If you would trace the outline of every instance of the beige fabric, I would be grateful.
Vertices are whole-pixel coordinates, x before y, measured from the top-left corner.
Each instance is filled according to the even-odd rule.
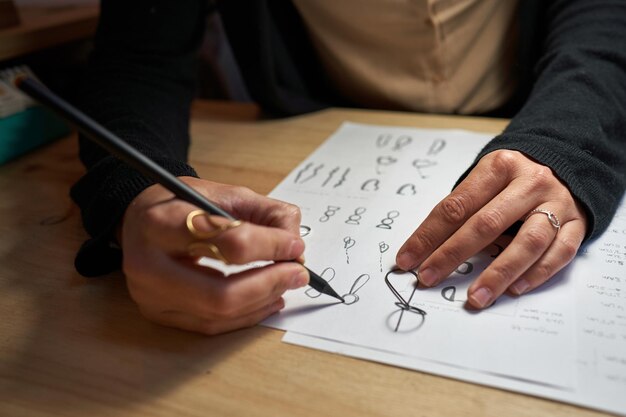
[[[335,85],[345,96],[362,105],[375,108],[469,114],[480,113],[495,109],[509,98],[515,87],[512,69],[517,29],[514,24],[518,1],[512,0],[293,0],[305,21],[322,62]]]

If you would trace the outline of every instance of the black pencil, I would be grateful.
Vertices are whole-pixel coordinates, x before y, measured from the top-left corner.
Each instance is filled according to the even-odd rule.
[[[186,201],[211,214],[234,220],[233,216],[223,210],[194,189],[183,182],[159,165],[82,112],[52,92],[34,79],[27,76],[19,76],[13,81],[17,87],[42,104],[47,106],[73,125],[88,138],[139,172],[167,189],[180,199]],[[310,278],[309,285],[321,293],[329,295],[343,301],[345,300],[334,291],[327,281],[306,267]]]

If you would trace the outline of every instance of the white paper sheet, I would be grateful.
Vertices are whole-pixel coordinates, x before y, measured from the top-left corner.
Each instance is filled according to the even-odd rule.
[[[376,350],[366,347],[291,332],[287,332],[282,340],[286,342],[431,373],[562,401],[619,414],[626,416],[626,205],[622,204],[608,231],[585,249],[570,267],[570,279],[567,285],[576,288],[576,295],[571,301],[576,310],[577,360],[570,365],[576,369],[576,389],[561,389],[540,384],[522,381],[485,372],[479,372],[451,365]]]
[[[447,194],[455,181],[491,136],[453,130],[429,130],[348,124],[343,126],[279,185],[271,195],[302,207],[308,266],[323,276],[352,303],[341,305],[309,288],[291,292],[286,297],[287,307],[281,314],[266,321],[266,325],[287,330],[285,341],[324,350],[568,402],[626,415],[626,215],[626,205],[622,204],[609,229],[602,237],[581,250],[581,254],[548,284],[519,299],[505,297],[485,312],[471,313],[462,307],[468,284],[498,253],[506,242],[499,242],[465,264],[445,283],[434,289],[414,290],[412,275],[392,273],[387,277],[406,303],[403,311],[384,280],[393,267],[396,250],[437,202]],[[407,309],[407,305],[423,309],[427,314],[423,317]]]
[[[467,311],[463,303],[468,285],[501,249],[496,244],[458,268],[458,272],[437,288],[425,290],[414,288],[415,277],[410,274],[390,273],[399,247],[429,212],[451,189],[454,183],[492,135],[453,130],[428,130],[346,123],[301,164],[271,193],[272,197],[295,203],[303,210],[302,224],[311,230],[304,238],[307,245],[307,266],[327,279],[338,293],[346,296],[350,305],[340,304],[309,289],[293,291],[286,295],[286,310],[264,322],[269,326],[343,343],[348,354],[350,345],[368,348],[362,355],[377,361],[381,354],[440,364],[445,366],[563,389],[576,390],[576,325],[573,300],[576,294],[569,268],[539,290],[520,298],[502,297],[492,308],[478,313]],[[408,304],[426,311],[425,316],[401,307],[385,281],[386,277]]]

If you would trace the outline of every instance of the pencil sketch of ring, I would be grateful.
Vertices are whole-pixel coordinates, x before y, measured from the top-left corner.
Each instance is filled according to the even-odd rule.
[[[552,226],[557,230],[557,233],[560,229],[561,225],[559,220],[557,216],[551,211],[543,209],[538,208],[533,210],[528,213],[524,220],[525,221],[531,216],[538,213],[545,214],[547,217]]]
[[[192,242],[187,248],[188,255],[191,257],[201,257],[206,256],[223,262],[224,264],[229,265],[230,263],[224,256],[216,245],[212,243],[206,242]]]
[[[243,222],[239,220],[235,220],[224,224],[217,224],[208,213],[202,210],[194,210],[187,215],[186,222],[186,227],[194,238],[201,240],[213,238],[218,236],[227,230],[235,228],[241,225]],[[194,218],[198,216],[204,216],[209,223],[214,229],[207,231],[201,231],[196,228],[193,222]]]

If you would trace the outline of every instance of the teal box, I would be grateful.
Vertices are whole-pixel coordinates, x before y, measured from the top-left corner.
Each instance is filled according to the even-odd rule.
[[[0,118],[0,164],[4,164],[8,161],[28,152],[41,145],[68,135],[71,131],[68,125],[56,115],[47,109],[41,106],[33,106],[13,115],[4,118]]]

